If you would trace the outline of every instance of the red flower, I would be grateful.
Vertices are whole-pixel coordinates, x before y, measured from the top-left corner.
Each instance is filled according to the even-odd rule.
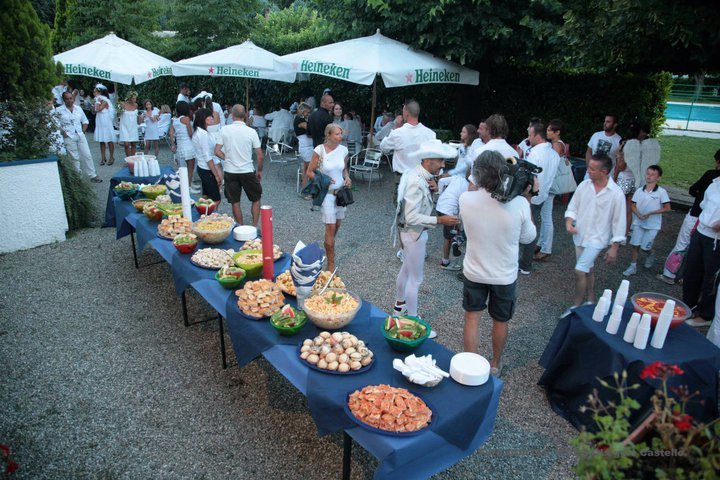
[[[693,419],[690,415],[684,414],[677,417],[673,420],[673,423],[677,429],[681,432],[685,432],[689,431],[692,427],[692,423]]]
[[[0,445],[0,452],[1,450],[4,454],[4,456],[9,457],[10,455],[10,449],[7,445],[1,444]]]
[[[645,367],[640,374],[640,378],[643,379],[649,378],[654,379],[676,375],[681,375],[685,372],[676,365],[671,365],[665,364],[659,361],[656,361],[649,365],[645,366]]]

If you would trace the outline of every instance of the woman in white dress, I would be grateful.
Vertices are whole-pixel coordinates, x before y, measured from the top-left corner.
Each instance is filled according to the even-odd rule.
[[[171,149],[175,155],[176,161],[179,167],[186,166],[188,171],[188,178],[189,184],[191,184],[195,166],[195,150],[191,139],[193,132],[192,124],[189,117],[190,113],[190,104],[181,100],[176,105],[176,115],[172,120],[168,135],[170,139]]]
[[[135,156],[137,143],[139,139],[138,125],[142,118],[138,116],[137,93],[131,91],[122,105],[123,110],[120,119],[119,126],[120,124],[119,142],[124,142],[125,156]]]
[[[159,156],[159,132],[158,125],[160,117],[160,110],[154,107],[152,102],[150,99],[146,99],[143,103],[145,109],[142,114],[145,125],[144,142],[145,140],[145,153],[150,152],[150,146],[154,141],[154,150],[156,158]]]
[[[94,140],[100,143],[101,161],[100,165],[112,165],[114,162],[114,144],[115,136],[113,124],[113,119],[115,110],[109,98],[107,88],[101,84],[97,84],[93,92],[95,98],[94,107],[96,115],[96,122],[94,134]],[[105,151],[106,145],[109,151],[109,161],[106,160],[106,155]]]
[[[324,245],[328,263],[327,268],[332,272],[335,268],[335,238],[346,213],[346,207],[336,206],[336,191],[344,186],[351,187],[351,181],[348,174],[347,156],[349,151],[341,144],[342,138],[342,130],[339,125],[332,123],[325,127],[325,142],[314,149],[307,174],[310,180],[314,180],[316,171],[331,177],[330,186],[322,204],[322,214],[325,227]]]

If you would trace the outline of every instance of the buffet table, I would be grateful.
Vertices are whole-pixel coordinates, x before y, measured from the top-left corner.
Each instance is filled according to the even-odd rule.
[[[688,404],[686,412],[700,421],[708,422],[718,416],[718,372],[720,368],[720,349],[690,327],[683,324],[669,331],[664,348],[656,349],[648,345],[645,350],[636,349],[622,338],[632,310],[632,304],[628,302],[624,310],[622,322],[617,335],[611,335],[605,331],[607,319],[603,322],[592,321],[593,305],[580,307],[559,322],[539,362],[546,370],[538,382],[544,386],[553,410],[579,429],[583,427],[596,428],[589,412],[581,414],[580,407],[587,404],[588,395],[596,388],[604,401],[616,400],[617,396],[610,390],[601,386],[598,378],[614,385],[613,373],[628,372],[628,385],[639,384],[640,388],[631,392],[632,397],[645,407],[651,406],[650,399],[658,382],[650,383],[639,378],[639,374],[646,365],[656,361],[679,366],[686,373],[670,378],[669,386],[688,385],[690,392],[698,390],[699,394]],[[648,411],[640,409],[630,422],[634,423]]]
[[[103,227],[118,227],[118,219],[122,225],[123,215],[116,219],[116,215],[114,199],[116,198],[113,192],[113,188],[120,183],[125,181],[129,182],[147,184],[155,184],[163,175],[175,173],[176,169],[169,166],[165,166],[161,167],[161,173],[159,176],[137,177],[131,174],[127,166],[119,170],[111,177],[106,205],[105,220]],[[125,231],[124,234],[117,237],[118,239],[130,233]]]
[[[351,324],[344,329],[363,339],[375,355],[375,362],[369,370],[357,375],[333,375],[312,370],[299,358],[298,349],[303,339],[315,337],[321,330],[309,322],[295,336],[281,337],[267,320],[258,321],[245,316],[238,308],[234,290],[225,290],[214,278],[215,271],[199,268],[190,262],[191,255],[181,255],[170,242],[157,236],[157,224],[136,211],[130,202],[112,198],[118,239],[127,234],[137,234],[139,250],[149,244],[170,264],[176,292],[182,298],[184,322],[188,325],[185,303],[185,289],[192,286],[217,312],[222,338],[224,318],[239,366],[243,367],[261,354],[307,398],[309,409],[320,435],[344,431],[343,478],[349,478],[352,438],[380,461],[374,478],[391,479],[426,478],[447,468],[474,452],[492,433],[502,385],[500,380],[491,376],[487,383],[478,387],[463,386],[450,379],[443,380],[436,388],[425,388],[410,383],[392,367],[392,359],[407,356],[391,350],[384,340],[381,329],[387,314],[365,300]],[[406,388],[423,398],[433,410],[433,420],[430,426],[412,436],[398,436],[373,432],[357,424],[344,409],[348,394],[367,385],[378,384]],[[453,353],[434,341],[428,339],[415,353],[419,355],[432,354],[442,368],[448,370]],[[287,253],[275,262],[275,276],[289,269],[290,258]],[[239,249],[241,243],[231,238],[214,247]],[[295,305],[294,298],[286,296],[287,303]],[[224,343],[221,337],[221,349],[224,356]],[[207,247],[201,242],[198,248]]]

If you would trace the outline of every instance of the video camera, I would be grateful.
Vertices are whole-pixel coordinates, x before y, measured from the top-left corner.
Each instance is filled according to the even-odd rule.
[[[524,192],[529,185],[532,187],[535,177],[542,172],[542,168],[525,160],[509,157],[507,160],[508,172],[501,175],[500,181],[496,189],[491,193],[491,197],[503,203],[507,203]],[[537,191],[532,194],[537,196]]]

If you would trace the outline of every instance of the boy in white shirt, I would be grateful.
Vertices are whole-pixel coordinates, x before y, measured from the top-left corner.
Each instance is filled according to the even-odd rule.
[[[654,261],[654,253],[652,246],[655,238],[661,227],[663,213],[670,211],[670,201],[667,191],[658,185],[663,172],[661,167],[657,165],[652,165],[647,168],[645,176],[646,183],[644,187],[636,191],[632,198],[631,210],[633,214],[633,229],[630,244],[632,248],[631,265],[623,272],[623,276],[630,276],[637,273],[637,262],[640,249],[648,253],[645,262],[645,268],[651,268]]]

